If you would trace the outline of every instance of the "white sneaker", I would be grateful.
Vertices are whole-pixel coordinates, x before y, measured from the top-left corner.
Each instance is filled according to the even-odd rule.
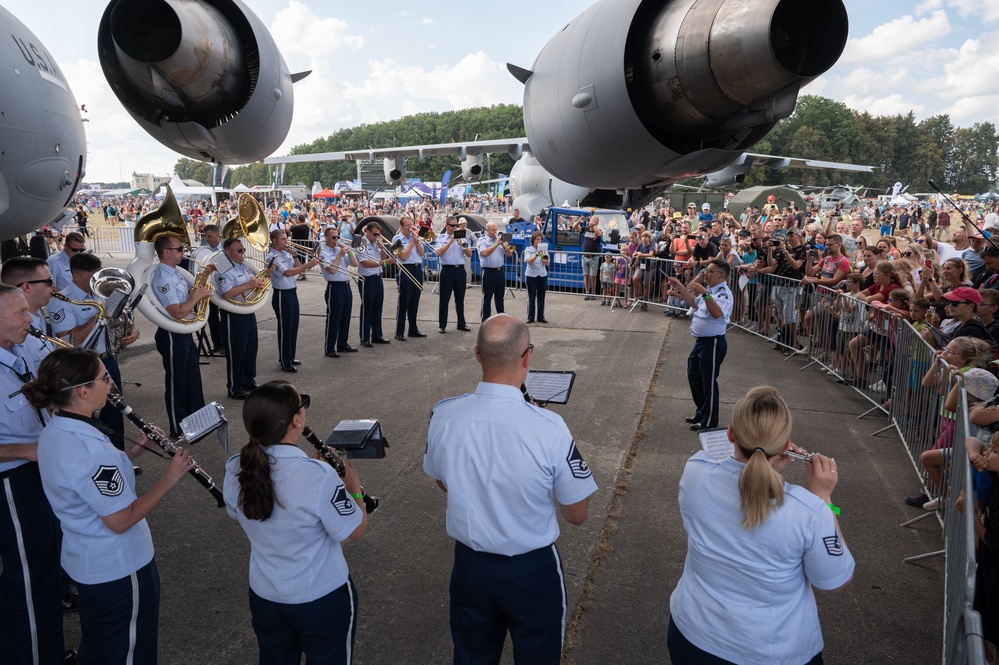
[[[875,383],[875,384],[871,385],[869,389],[873,392],[880,392],[885,391],[887,387],[885,383],[881,379]]]
[[[941,506],[941,502],[939,496],[923,504],[923,509],[930,511],[934,511],[938,510]]]

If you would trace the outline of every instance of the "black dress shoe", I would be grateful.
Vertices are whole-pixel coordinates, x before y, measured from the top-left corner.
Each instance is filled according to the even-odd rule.
[[[446,332],[447,332],[445,328],[439,328],[438,331],[441,334],[446,334]]]
[[[298,371],[296,367],[292,366],[281,366],[282,371],[294,373]]]
[[[695,423],[690,425],[689,429],[692,431],[697,432],[708,429],[707,426],[699,423]]]
[[[397,335],[396,334],[395,339],[399,341],[403,341],[403,342],[407,340],[407,337],[403,335]]]
[[[299,366],[303,363],[300,360],[296,359],[295,358],[292,362],[292,365],[295,366]]]
[[[77,655],[78,651],[75,649],[68,650],[64,650],[64,665],[73,665],[76,663]]]
[[[699,418],[696,416],[693,416],[684,418],[684,422],[691,424],[699,423]]]
[[[470,332],[472,329],[466,325],[464,326],[460,326],[459,325],[458,330],[468,332]]]
[[[344,345],[346,346],[339,347],[338,346],[337,351],[342,352],[357,352],[358,350],[357,348],[349,345]]]
[[[230,399],[241,400],[245,400],[249,396],[249,392],[242,392],[238,393],[231,393],[228,395]]]
[[[526,323],[529,324],[534,323],[534,319],[532,319],[530,318],[526,320]]]
[[[139,466],[137,466],[133,465],[133,473],[135,476],[139,476],[143,474],[143,469]]]
[[[418,338],[425,338],[428,336],[427,335],[421,332],[417,331],[418,332],[411,332],[409,333],[409,337]]]
[[[367,341],[361,341],[360,344],[362,347],[369,348],[373,348],[373,344],[371,342]]]
[[[334,351],[335,352],[326,352],[325,355],[326,357],[335,358],[339,358],[340,354],[339,353]]]
[[[372,339],[372,342],[376,344],[391,344],[390,340],[387,339],[383,337],[377,337]]]
[[[538,321],[540,323],[548,323],[548,321],[547,320],[543,318],[539,318]]]

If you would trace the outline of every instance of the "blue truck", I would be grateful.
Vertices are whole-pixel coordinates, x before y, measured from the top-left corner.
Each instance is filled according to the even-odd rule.
[[[547,214],[542,230],[543,237],[542,244],[546,245],[550,257],[548,284],[549,288],[568,289],[583,289],[581,261],[583,235],[590,217],[597,216],[603,235],[602,252],[618,253],[619,243],[627,243],[632,228],[628,213],[618,210],[583,208],[554,207],[547,209]],[[530,237],[535,228],[533,222],[526,221],[518,224],[509,224],[505,231],[517,256],[521,256],[530,243]],[[516,261],[509,257],[506,266],[507,283],[516,284],[521,277],[518,273]],[[482,276],[477,253],[472,253],[471,268],[474,277]]]

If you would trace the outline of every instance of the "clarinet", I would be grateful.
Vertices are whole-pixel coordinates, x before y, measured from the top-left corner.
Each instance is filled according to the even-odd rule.
[[[121,396],[110,392],[107,397],[107,401],[121,412],[135,426],[166,453],[171,459],[176,453],[178,445],[158,432],[153,426],[145,421],[133,411],[131,407],[125,403]],[[224,507],[225,503],[222,492],[215,484],[212,478],[195,461],[193,467],[188,472],[202,485],[210,492],[215,499],[219,507]],[[183,441],[183,436],[178,442]]]
[[[331,465],[340,477],[343,478],[345,473],[345,459],[342,453],[322,441],[314,432],[310,426],[306,425],[303,430],[302,434],[312,445],[320,455],[324,461]],[[366,512],[370,514],[376,510],[379,504],[377,497],[366,495],[363,486],[360,489]]]

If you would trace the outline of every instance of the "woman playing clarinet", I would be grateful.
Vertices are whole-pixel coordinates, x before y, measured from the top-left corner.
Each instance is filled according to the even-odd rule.
[[[245,401],[242,418],[250,439],[239,454],[227,461],[223,492],[229,514],[238,521],[250,540],[249,599],[253,627],[258,640],[260,665],[299,663],[304,652],[310,665],[348,665],[351,661],[357,621],[357,594],[341,549],[341,541],[361,539],[368,525],[359,478],[349,462],[342,480],[330,465],[308,456],[297,446],[306,423],[306,410],[311,400],[286,381],[273,381],[256,388]]]
[[[137,497],[132,461],[150,442],[144,437],[123,452],[114,447],[109,438],[112,430],[94,416],[104,405],[113,382],[96,352],[79,348],[59,348],[47,356],[40,365],[38,378],[24,384],[22,392],[33,407],[53,413],[38,440],[38,463],[43,489],[62,528],[61,565],[78,587],[78,607],[82,636],[76,663],[81,665],[116,664],[153,665],[157,658],[157,630],[160,588],[151,535],[145,518],[194,463],[186,451],[179,448],[161,479],[146,493]]]

